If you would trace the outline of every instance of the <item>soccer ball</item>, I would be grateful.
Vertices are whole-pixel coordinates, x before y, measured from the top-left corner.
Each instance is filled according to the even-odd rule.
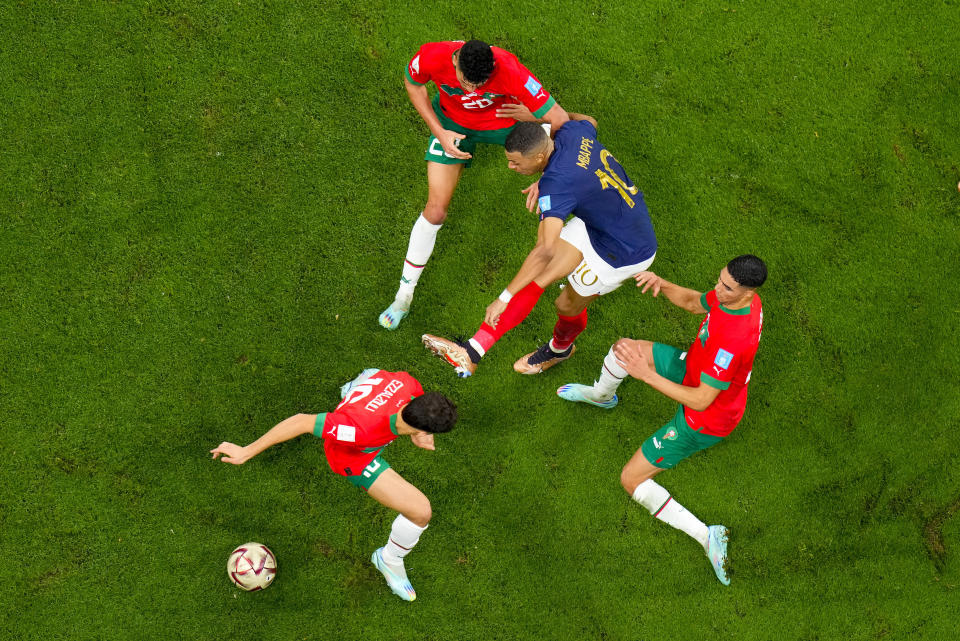
[[[277,565],[275,557],[271,550],[264,545],[254,542],[250,542],[237,547],[231,554],[228,560],[227,567],[228,576],[235,585],[244,591],[255,591],[264,589],[272,583],[277,571]]]

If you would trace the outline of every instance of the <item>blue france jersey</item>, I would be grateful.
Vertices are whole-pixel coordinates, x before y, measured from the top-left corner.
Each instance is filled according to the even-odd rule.
[[[622,167],[609,151],[598,142],[595,129],[589,121],[568,121],[557,131],[554,140],[555,148],[539,182],[539,195],[540,219],[549,216],[564,220],[571,212],[585,223],[591,244],[598,255],[612,267],[621,267],[643,262],[654,254],[657,248],[656,238],[643,195],[631,181]]]

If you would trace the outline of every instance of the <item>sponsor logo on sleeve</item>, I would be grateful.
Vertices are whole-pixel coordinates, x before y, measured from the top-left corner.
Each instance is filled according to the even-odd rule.
[[[550,195],[541,196],[538,200],[538,204],[542,212],[543,211],[547,211],[551,209],[551,199]]]
[[[411,70],[415,74],[420,74],[419,65],[419,53],[412,61],[410,65]]]
[[[531,74],[528,78],[524,86],[527,90],[532,96],[537,97],[540,92],[542,86]]]
[[[721,348],[718,351],[713,364],[723,369],[727,369],[732,361],[733,354]]]
[[[337,426],[337,430],[336,437],[338,441],[347,442],[355,442],[356,434],[356,428],[351,425],[341,425],[343,424]]]

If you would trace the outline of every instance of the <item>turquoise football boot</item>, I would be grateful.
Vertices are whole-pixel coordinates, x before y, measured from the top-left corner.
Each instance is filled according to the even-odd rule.
[[[414,601],[416,598],[416,594],[406,575],[405,570],[401,562],[399,570],[393,568],[383,559],[382,554],[383,547],[375,550],[371,557],[371,561],[376,568],[383,574],[391,590],[402,599],[406,601]]]
[[[727,566],[728,560],[727,556],[728,530],[724,525],[714,525],[708,527],[709,533],[707,555],[713,567],[717,577],[724,586],[730,585],[730,580],[727,574]]]
[[[395,300],[379,317],[379,324],[386,329],[391,330],[397,329],[400,323],[406,316],[409,312],[409,303],[404,310],[401,305]]]
[[[618,403],[618,398],[615,394],[611,399],[603,400],[595,400],[590,397],[592,390],[592,386],[573,383],[561,386],[557,391],[558,396],[566,400],[574,402],[581,402],[605,409],[613,409]]]

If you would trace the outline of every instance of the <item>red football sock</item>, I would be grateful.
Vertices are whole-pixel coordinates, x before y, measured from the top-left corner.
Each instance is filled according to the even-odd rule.
[[[492,327],[485,322],[480,327],[471,340],[475,341],[481,346],[485,353],[494,344],[507,332],[525,319],[535,306],[544,291],[536,282],[531,282],[514,296],[498,320],[496,328]]]
[[[551,349],[557,352],[562,352],[569,348],[580,333],[586,328],[588,319],[587,312],[585,308],[581,313],[575,316],[568,316],[558,315],[558,320],[555,326],[551,343]]]

